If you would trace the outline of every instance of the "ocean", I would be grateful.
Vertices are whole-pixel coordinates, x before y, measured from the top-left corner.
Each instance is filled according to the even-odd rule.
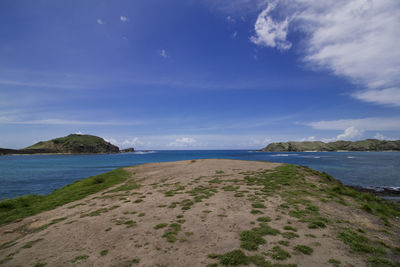
[[[58,188],[62,187],[77,180],[109,171],[119,167],[130,166],[146,163],[211,158],[218,158],[277,162],[308,166],[319,171],[326,172],[347,185],[355,185],[369,188],[390,187],[400,187],[400,152],[295,152],[289,153],[259,152],[244,150],[180,150],[178,151],[156,151],[113,154],[71,155],[28,155],[0,156],[0,199],[10,198],[28,194],[47,194]]]

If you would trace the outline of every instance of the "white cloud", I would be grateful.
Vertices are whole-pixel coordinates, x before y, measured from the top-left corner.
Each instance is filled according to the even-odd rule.
[[[236,30],[232,35],[232,38],[236,38],[238,33],[237,32]]]
[[[291,43],[286,40],[287,38],[289,21],[288,18],[281,21],[274,20],[270,14],[275,8],[277,3],[271,2],[266,9],[261,12],[258,17],[255,25],[255,29],[256,35],[251,37],[250,40],[254,43],[258,45],[264,46],[275,47],[281,50],[285,50],[290,49]]]
[[[122,141],[118,141],[117,139],[110,137],[112,138],[104,138],[106,141],[111,143],[122,148],[132,147],[137,148],[138,146],[142,146],[145,145],[149,146],[151,143],[147,142],[147,143],[142,141],[137,137],[129,138]]]
[[[395,138],[391,138],[384,135],[380,133],[376,133],[376,135],[372,138],[380,140],[390,140],[392,141],[397,139]]]
[[[316,137],[314,136],[309,136],[311,137],[301,139],[300,141],[308,141],[313,142],[311,141],[316,141]]]
[[[376,134],[374,137],[375,139],[382,140],[388,140],[388,137],[384,136],[383,134],[377,133]]]
[[[346,77],[365,88],[361,91],[351,95],[360,100],[378,104],[393,105],[400,106],[400,50],[397,46],[400,42],[400,2],[396,0],[284,0],[278,2],[269,0],[269,4],[259,15],[255,25],[255,35],[250,39],[255,43],[262,46],[275,47],[282,50],[291,48],[287,36],[292,31],[299,31],[303,33],[304,60],[312,67],[328,69],[337,75]]]
[[[167,53],[165,49],[161,49],[159,52],[159,56],[164,57],[162,58],[167,58],[168,57]]]
[[[168,144],[168,146],[177,147],[185,147],[192,146],[197,142],[196,139],[189,137],[180,137],[182,138],[178,138],[174,141]]]
[[[125,22],[129,19],[125,16],[120,16],[120,20],[123,22]]]
[[[352,126],[350,127],[345,129],[344,133],[337,136],[336,140],[349,140],[360,137],[363,135],[363,131],[356,128],[357,127]]]
[[[101,25],[105,24],[101,19],[97,19],[97,23]]]
[[[354,97],[360,100],[373,103],[387,105],[396,106],[400,106],[400,88],[390,88],[386,89],[378,90],[371,89],[373,90],[360,91],[353,94],[351,95]]]
[[[347,119],[324,121],[319,121],[307,123],[305,124],[311,127],[318,130],[344,130],[350,127],[355,127],[358,129],[365,131],[400,131],[400,117],[393,117],[389,118],[379,117],[369,117],[371,118],[353,119]]]
[[[332,142],[342,140],[354,140],[358,139],[363,136],[364,132],[365,131],[355,128],[357,127],[352,126],[347,128],[346,128],[343,133],[338,135],[338,136],[331,138],[322,138],[321,141],[326,142]]]

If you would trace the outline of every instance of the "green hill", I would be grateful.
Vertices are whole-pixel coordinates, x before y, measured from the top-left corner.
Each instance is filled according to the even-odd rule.
[[[313,151],[338,151],[342,150],[347,151],[400,151],[400,140],[394,141],[381,140],[373,139],[365,139],[367,140],[355,141],[338,141],[326,143],[319,141],[309,142],[311,141],[301,142],[285,142],[271,143],[266,147],[262,149],[262,151],[273,152],[290,152]]]
[[[46,141],[42,141],[30,146],[23,149],[20,151],[29,151],[41,153],[45,152],[48,153],[115,153],[119,152],[119,147],[115,146],[101,138],[96,136],[90,135],[71,134],[67,136]]]

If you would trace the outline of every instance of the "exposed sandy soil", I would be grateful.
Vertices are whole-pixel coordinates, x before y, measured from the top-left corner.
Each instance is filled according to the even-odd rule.
[[[68,266],[72,265],[93,266],[204,266],[214,263],[218,263],[218,259],[211,259],[207,256],[213,253],[222,254],[240,248],[240,233],[245,230],[250,230],[258,225],[257,218],[267,216],[272,219],[268,225],[283,232],[292,232],[283,229],[286,225],[296,228],[297,238],[286,239],[281,234],[265,236],[266,244],[261,244],[256,252],[243,250],[247,255],[260,254],[268,261],[282,264],[293,263],[299,266],[332,266],[327,260],[335,259],[341,262],[341,266],[367,266],[366,257],[360,254],[351,253],[349,247],[336,237],[340,227],[359,227],[364,229],[367,234],[392,246],[399,246],[399,219],[393,221],[390,230],[382,231],[384,227],[378,218],[352,206],[341,205],[335,202],[322,202],[314,198],[309,198],[323,216],[334,222],[340,220],[347,223],[339,225],[335,223],[328,224],[326,228],[308,229],[308,223],[291,216],[278,206],[284,203],[281,196],[277,193],[262,197],[262,203],[267,207],[260,209],[264,214],[251,214],[252,204],[251,197],[255,195],[254,185],[250,186],[243,180],[247,173],[274,169],[281,164],[232,160],[211,159],[203,160],[148,164],[127,168],[132,173],[131,178],[142,186],[138,189],[127,191],[108,192],[110,189],[55,209],[15,222],[0,227],[0,257],[4,266],[33,266],[39,263],[45,263],[49,266]],[[170,235],[174,242],[170,242],[163,236],[170,226],[158,229],[153,228],[162,223],[181,225],[181,229]],[[277,245],[289,252],[291,257],[282,261],[272,259],[272,248]],[[187,192],[199,186],[207,188],[206,192],[212,195],[197,202],[193,201],[195,197]],[[297,245],[307,245],[313,249],[312,255],[305,255],[293,249]],[[308,175],[306,179],[320,187],[319,178]],[[185,198],[194,202],[187,210],[182,210]],[[208,183],[216,178],[223,180],[239,180]],[[233,186],[233,191],[225,191],[222,187]],[[282,240],[290,242],[289,246],[279,245]],[[391,260],[399,260],[394,255]],[[216,189],[214,193],[208,189]],[[176,205],[169,206],[176,201]]]

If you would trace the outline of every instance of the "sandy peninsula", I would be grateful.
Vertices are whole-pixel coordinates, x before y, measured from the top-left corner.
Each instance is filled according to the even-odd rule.
[[[124,182],[84,198],[35,215],[0,225],[0,265],[7,266],[221,266],[227,265],[276,266],[400,266],[400,222],[398,210],[393,206],[369,194],[361,193],[343,186],[331,177],[304,167],[274,163],[216,159],[147,164],[126,168],[130,175]]]

